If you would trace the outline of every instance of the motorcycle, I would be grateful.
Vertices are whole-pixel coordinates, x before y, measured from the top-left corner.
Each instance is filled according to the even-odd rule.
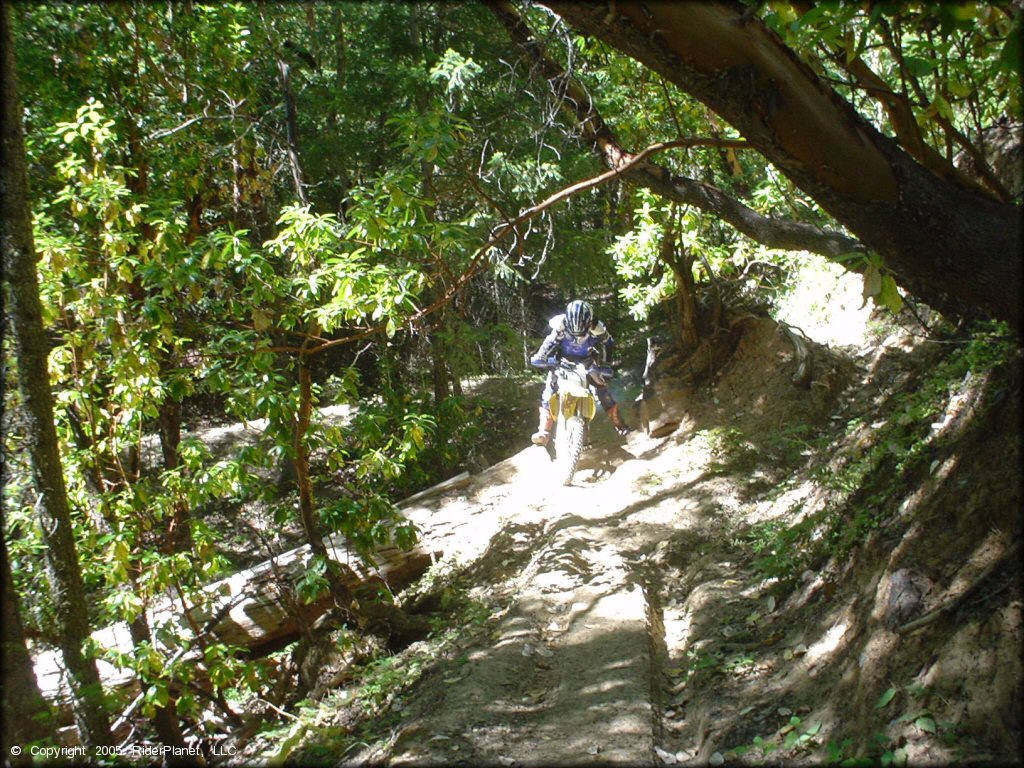
[[[601,385],[614,374],[610,367],[592,365],[588,367],[585,363],[560,360],[553,362],[552,370],[557,381],[557,387],[549,400],[548,407],[555,424],[555,461],[557,474],[564,485],[569,486],[585,447],[590,446],[590,422],[596,414],[597,400],[590,383],[591,378]]]

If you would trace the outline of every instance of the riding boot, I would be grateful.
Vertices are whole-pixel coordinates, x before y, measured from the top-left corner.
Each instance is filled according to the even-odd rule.
[[[610,419],[617,432],[621,436],[625,436],[630,430],[630,428],[624,421],[619,410],[619,406],[616,402],[607,412]]]
[[[531,440],[535,445],[546,446],[550,439],[550,435],[553,425],[553,419],[547,407],[541,406],[539,409],[539,422],[538,431],[532,435]]]

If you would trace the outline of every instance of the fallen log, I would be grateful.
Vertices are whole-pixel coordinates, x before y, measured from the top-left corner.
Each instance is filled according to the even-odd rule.
[[[293,593],[293,586],[307,566],[310,556],[310,545],[304,545],[206,588],[207,593],[218,595],[216,599],[193,614],[199,622],[213,615],[227,603],[241,599],[215,627],[212,634],[224,642],[243,646],[259,653],[264,652],[278,640],[295,636],[300,630],[303,622],[312,622],[330,606],[331,600],[329,596],[307,604],[299,604]],[[419,549],[405,551],[393,546],[382,548],[374,553],[375,564],[367,564],[344,546],[327,543],[327,552],[332,559],[346,566],[343,576],[346,585],[355,592],[379,585],[393,592],[401,589],[423,574],[439,553],[430,554]]]
[[[286,644],[299,634],[304,623],[313,621],[331,606],[330,596],[303,605],[294,597],[294,585],[307,566],[310,556],[309,544],[296,548],[205,587],[202,596],[191,609],[192,620],[200,626],[217,617],[208,633],[219,641],[248,649],[255,655],[262,655]],[[394,592],[403,588],[423,574],[440,553],[431,553],[418,548],[407,552],[393,546],[378,548],[369,564],[346,547],[326,541],[328,556],[343,565],[346,584],[356,592],[379,586]],[[58,651],[48,651],[37,655],[34,667],[41,691],[47,698],[59,704],[68,699]],[[99,648],[126,653],[134,651],[127,623],[121,622],[96,631],[91,636]],[[150,625],[156,629],[171,624],[187,632],[190,623],[169,599],[149,611]],[[100,675],[105,687],[120,688],[133,684],[135,674],[100,659]]]
[[[403,500],[396,505],[401,509],[421,501],[429,496],[453,490],[467,486],[471,481],[470,472],[462,472],[462,473],[431,487],[417,493]]]
[[[190,608],[191,623],[171,596],[152,606],[147,612],[153,630],[170,625],[189,638],[192,625],[204,627],[203,633],[225,643],[246,648],[254,655],[268,654],[289,643],[331,606],[330,595],[309,603],[299,602],[293,590],[310,560],[310,546],[306,544],[275,556],[255,566],[206,586]],[[344,582],[354,592],[364,594],[378,587],[397,592],[419,578],[442,553],[429,551],[421,546],[406,552],[394,546],[381,547],[374,552],[370,564],[343,544],[335,544],[329,536],[325,542],[328,556],[344,565]],[[42,694],[59,706],[70,699],[64,682],[62,660],[58,651],[45,651],[35,655],[34,668]],[[95,631],[91,636],[99,649],[131,654],[134,647],[127,623],[120,622]],[[417,503],[430,496],[464,487],[471,482],[470,473],[465,472],[407,498],[396,504],[408,512]],[[107,688],[123,689],[136,684],[134,673],[102,659],[97,659],[101,680]],[[162,650],[174,655],[180,648],[163,646]]]

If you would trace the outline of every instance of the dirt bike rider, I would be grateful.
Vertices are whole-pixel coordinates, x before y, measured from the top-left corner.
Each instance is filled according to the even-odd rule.
[[[610,361],[614,342],[603,323],[594,320],[592,308],[588,302],[576,300],[569,303],[564,314],[553,317],[548,323],[551,330],[530,362],[533,367],[551,371],[554,361],[561,359],[605,365]],[[548,404],[557,387],[557,380],[554,373],[550,371],[541,398],[538,431],[530,438],[534,444],[544,446],[549,442],[553,421]],[[591,376],[589,380],[593,391],[619,435],[625,435],[630,428],[624,423],[617,404],[602,381]]]

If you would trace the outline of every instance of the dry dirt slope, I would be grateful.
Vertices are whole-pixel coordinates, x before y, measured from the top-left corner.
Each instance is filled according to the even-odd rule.
[[[937,350],[900,333],[848,360],[818,347],[814,379],[806,389],[792,386],[793,348],[771,322],[751,319],[712,389],[688,392],[665,385],[660,421],[679,420],[680,428],[662,439],[635,433],[623,442],[599,418],[591,451],[571,488],[551,485],[547,452],[534,446],[475,476],[471,485],[411,512],[423,529],[447,529],[445,573],[468,581],[491,617],[436,656],[419,656],[422,673],[368,723],[328,702],[317,723],[351,731],[347,748],[312,733],[292,757],[301,762],[406,765],[623,765],[863,759],[918,763],[1019,760],[1021,602],[1020,571],[1011,549],[1019,539],[1019,373],[1015,364],[990,377],[965,375],[919,440],[925,458],[903,463],[885,422],[911,418],[892,412],[937,364]],[[816,548],[811,540],[771,538],[774,523],[848,518],[858,533],[850,547]],[[868,467],[859,491],[832,487],[858,461]],[[882,437],[892,444],[871,453]]]

